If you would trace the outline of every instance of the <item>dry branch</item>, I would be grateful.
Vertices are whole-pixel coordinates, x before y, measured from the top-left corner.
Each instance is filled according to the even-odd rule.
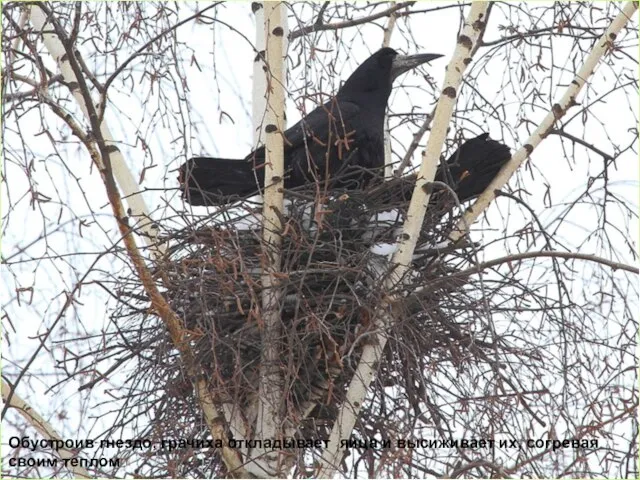
[[[387,276],[385,283],[386,294],[391,294],[398,286],[408,271],[424,219],[431,194],[431,188],[427,185],[434,180],[437,165],[457,96],[457,91],[462,81],[462,75],[466,68],[469,56],[479,36],[486,26],[485,21],[488,4],[481,2],[474,2],[467,18],[452,59],[448,66],[441,95],[438,101],[434,118],[434,124],[426,150],[423,154],[422,163],[401,235],[399,247],[392,260],[392,274]],[[393,325],[394,321],[389,312],[390,299],[386,299],[377,313],[375,323],[378,331],[372,343],[364,346],[361,359],[355,372],[345,400],[339,412],[330,436],[328,446],[323,453],[319,477],[331,478],[338,467],[342,453],[339,449],[340,442],[350,436],[372,380],[378,367],[381,355],[387,341],[386,330]]]
[[[320,18],[312,25],[295,30],[289,35],[289,40],[293,40],[297,38],[313,32],[332,30],[338,30],[371,22],[380,18],[388,16],[402,9],[413,5],[416,1],[409,1],[396,4],[383,11],[361,18],[328,24],[323,23],[322,19]]]
[[[640,269],[634,266],[625,264],[620,262],[616,262],[594,255],[569,252],[555,251],[538,251],[536,252],[531,252],[517,253],[493,259],[482,263],[469,269],[465,270],[459,272],[460,276],[464,276],[479,272],[492,267],[506,263],[516,262],[528,259],[539,258],[560,258],[568,260],[583,260],[601,264],[609,267],[614,270],[622,270],[637,274],[640,274]]]

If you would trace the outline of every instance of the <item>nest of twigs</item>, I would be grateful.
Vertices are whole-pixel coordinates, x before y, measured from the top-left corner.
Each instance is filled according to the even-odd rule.
[[[282,407],[288,431],[299,438],[327,439],[364,345],[375,340],[374,314],[381,308],[389,256],[405,217],[413,182],[405,179],[392,181],[365,191],[336,192],[320,197],[314,189],[287,192],[288,206],[283,215],[282,265],[278,276],[281,299],[279,351],[285,397]],[[188,227],[173,229],[161,224],[171,246],[169,255],[154,271],[170,304],[183,320],[200,370],[204,374],[214,398],[239,406],[247,413],[257,396],[264,325],[261,306],[261,276],[266,250],[263,245],[259,210],[247,202],[199,217],[185,217]],[[390,414],[401,404],[411,415],[423,398],[430,363],[444,360],[464,362],[465,350],[482,349],[483,328],[462,310],[479,301],[465,289],[465,278],[456,275],[474,248],[441,244],[461,213],[449,190],[437,190],[432,198],[409,278],[405,278],[389,311],[398,321],[388,333],[389,339],[368,401],[353,435],[369,439],[389,428]],[[118,427],[138,421],[143,411],[148,422],[140,433],[147,438],[210,438],[190,382],[162,321],[146,310],[148,303],[136,279],[124,280],[118,296],[125,300],[113,317],[119,329],[118,345],[138,360],[129,378],[131,404],[140,408],[122,411]],[[149,458],[149,462],[175,466],[172,475],[214,475],[221,467],[206,450],[201,457],[185,451],[155,452]]]

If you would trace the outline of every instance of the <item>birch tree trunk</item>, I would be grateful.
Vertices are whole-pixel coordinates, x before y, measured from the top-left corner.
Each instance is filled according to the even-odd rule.
[[[484,22],[488,4],[483,2],[473,2],[452,59],[448,66],[441,94],[436,107],[433,126],[418,175],[401,236],[399,248],[392,258],[391,271],[385,282],[385,291],[389,297],[384,300],[375,317],[374,323],[378,332],[373,342],[364,346],[362,356],[351,383],[345,401],[342,405],[329,438],[329,443],[322,456],[319,477],[330,478],[334,476],[344,452],[339,449],[340,441],[348,439],[352,431],[366,396],[369,386],[379,365],[380,358],[387,341],[386,330],[392,326],[395,320],[388,311],[393,299],[393,291],[397,289],[408,270],[428,205],[431,193],[429,183],[433,181],[440,153],[444,142],[460,84],[467,65],[466,61],[480,33],[486,26]]]
[[[283,391],[284,382],[280,368],[280,346],[282,334],[282,325],[280,317],[281,293],[278,278],[281,260],[281,243],[284,177],[284,141],[282,133],[285,126],[285,66],[283,50],[287,19],[285,3],[279,2],[264,2],[264,33],[266,40],[266,111],[264,129],[266,141],[265,182],[263,212],[263,262],[262,289],[262,319],[263,323],[259,394],[255,436],[255,440],[261,441],[278,438],[282,435]],[[249,453],[254,461],[251,468],[254,474],[280,475],[283,461],[279,452],[274,452],[259,446]],[[255,472],[253,465],[259,465],[263,472]]]

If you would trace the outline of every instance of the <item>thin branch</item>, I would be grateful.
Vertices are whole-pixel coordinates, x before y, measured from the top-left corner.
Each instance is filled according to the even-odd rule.
[[[46,332],[38,336],[39,344],[32,354],[28,362],[21,367],[20,372],[16,378],[12,380],[13,384],[12,390],[9,394],[5,401],[0,417],[4,418],[7,410],[11,404],[11,400],[13,391],[20,383],[22,379],[38,356],[39,352],[45,348],[45,343],[53,332],[59,322],[64,318],[67,311],[72,305],[76,294],[83,286],[88,276],[92,273],[95,266],[104,256],[111,253],[117,244],[115,243],[103,252],[99,253],[84,274],[75,285],[73,289],[69,292],[65,292],[66,299],[57,316],[48,327]],[[59,110],[55,113],[59,115],[68,115],[60,107],[56,105]]]
[[[458,9],[462,9],[471,5],[471,3],[457,3],[443,6],[424,9],[418,9],[405,12],[398,12],[397,17],[401,17],[421,13],[430,13],[436,11],[444,10],[454,8]]]
[[[582,139],[570,134],[562,129],[553,129],[548,133],[563,137],[586,148],[591,150],[601,156],[606,160],[614,160],[613,156],[606,153],[592,145]]]
[[[168,34],[174,31],[181,26],[201,16],[205,12],[218,6],[221,2],[215,2],[172,26],[154,37],[142,46],[128,58],[109,76],[104,85],[103,90],[105,92],[107,91],[110,85],[115,79],[129,64],[131,62],[146,50],[153,44]]]
[[[367,23],[388,16],[397,11],[412,5],[416,2],[414,1],[405,2],[399,3],[385,10],[368,16],[346,21],[333,23],[331,24],[318,23],[318,21],[312,25],[295,30],[289,35],[289,40],[293,40],[297,38],[313,32],[332,30],[337,30]]]
[[[112,169],[123,195],[127,200],[129,217],[138,220],[136,227],[140,229],[143,237],[148,245],[153,245],[160,256],[163,251],[163,246],[156,246],[158,230],[152,221],[140,187],[126,163],[108,126],[105,121],[101,121],[97,124],[93,125],[95,137],[105,142],[105,148],[110,152],[107,159],[100,156],[96,159],[99,170]],[[80,88],[84,81],[80,66],[75,64],[76,53],[70,45],[65,46],[61,39],[67,37],[63,29],[54,20],[51,24],[48,17],[53,13],[43,4],[37,4],[37,8],[31,7],[31,21],[36,29],[41,32],[45,46],[59,67],[64,83],[69,87],[72,95],[79,105],[84,115],[90,120],[95,116],[94,123],[98,121],[96,109],[92,102],[90,92]],[[56,33],[49,31],[47,25],[52,25]],[[107,161],[111,165],[103,164],[103,160]]]
[[[317,25],[322,25],[323,23],[323,19],[324,13],[330,4],[330,2],[329,1],[325,1],[319,11],[317,17],[316,22],[313,22]]]
[[[16,74],[11,74],[12,78],[32,85],[34,88],[27,91],[21,91],[5,94],[3,97],[3,102],[10,102],[22,100],[31,97],[37,97],[38,92],[44,87],[32,79]],[[54,84],[59,82],[63,79],[62,75],[57,74],[49,79],[46,87],[50,87]]]
[[[482,47],[488,47],[510,42],[516,40],[522,40],[526,38],[540,36],[544,34],[559,35],[562,33],[558,25],[553,25],[553,26],[537,29],[502,37],[498,39],[485,42],[484,41],[479,45]],[[595,27],[586,28],[577,26],[574,26],[570,25],[564,25],[563,29],[570,30],[577,30],[586,31],[592,34]],[[597,36],[594,32],[594,38]]]
[[[418,130],[414,135],[412,140],[403,158],[394,173],[395,177],[400,177],[407,166],[410,164],[416,149],[419,145],[422,138],[426,132],[430,127],[431,123],[433,119],[433,115],[435,111],[435,107],[429,115],[428,113],[426,118]]]
[[[536,252],[528,252],[513,254],[498,258],[485,262],[466,270],[454,273],[456,277],[459,275],[464,277],[501,264],[515,262],[527,259],[544,257],[555,258],[560,258],[570,260],[584,260],[593,262],[608,266],[614,270],[624,270],[632,273],[639,274],[640,269],[636,267],[622,263],[609,260],[605,258],[590,254],[575,253],[571,252],[549,251],[538,251]]]

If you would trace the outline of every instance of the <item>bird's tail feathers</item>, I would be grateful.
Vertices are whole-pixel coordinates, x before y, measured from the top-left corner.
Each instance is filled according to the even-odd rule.
[[[246,197],[259,192],[258,186],[261,182],[261,171],[254,171],[253,163],[245,159],[240,160],[209,157],[192,157],[179,168],[179,181],[185,200],[192,205],[222,205],[228,203],[231,197]]]

